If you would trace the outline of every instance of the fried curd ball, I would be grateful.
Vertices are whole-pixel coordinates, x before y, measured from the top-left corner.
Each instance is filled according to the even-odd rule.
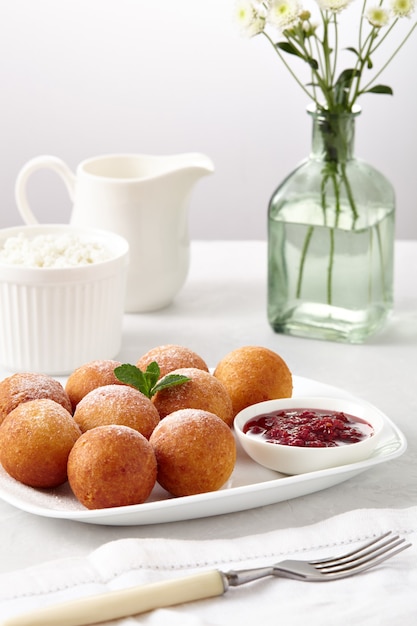
[[[88,509],[99,509],[139,504],[148,498],[156,482],[157,466],[154,451],[147,439],[137,431],[129,427],[120,425],[107,425],[94,428],[83,433],[72,448],[68,461],[68,478],[71,489],[78,500]]]
[[[293,385],[291,372],[284,360],[276,353],[264,347],[254,346],[245,346],[228,353],[218,364],[214,372],[214,377],[221,382],[227,390],[232,401],[234,416],[246,407],[266,400],[291,397]]]
[[[101,425],[116,424],[128,426],[136,430],[148,439],[160,419],[158,412],[151,400],[142,393],[132,387],[121,385],[106,385],[92,390],[78,403],[73,417],[83,432]]]
[[[157,392],[153,398],[154,405],[157,409],[161,419],[174,412],[180,409],[189,408],[201,409],[213,413],[219,417],[230,427],[233,421],[233,410],[232,403],[227,390],[223,384],[210,373],[196,368],[180,368],[169,373],[186,376],[191,379],[184,383],[163,389]]]
[[[160,369],[160,378],[168,373],[180,368],[190,367],[200,369],[208,372],[209,368],[203,359],[196,353],[190,349],[181,345],[169,344],[158,346],[141,356],[136,365],[141,371],[146,371],[147,366],[152,362],[156,361]]]
[[[70,399],[74,411],[80,400],[91,391],[96,388],[107,385],[116,384],[123,384],[116,377],[114,373],[114,369],[122,364],[118,361],[112,360],[95,360],[84,364],[72,372],[68,378],[65,389]]]
[[[198,409],[181,409],[167,416],[156,427],[149,440],[154,450],[158,467],[157,480],[160,485],[171,494],[175,496],[184,496],[213,491],[217,490],[223,486],[229,478],[234,468],[236,460],[236,443],[232,432],[225,422],[216,415],[212,413]]]
[[[53,400],[59,404],[72,414],[72,406],[69,397],[60,382],[47,375],[36,373],[22,372],[14,374],[0,382],[0,424],[8,414],[21,403],[37,399],[45,398]]]
[[[38,488],[53,488],[67,481],[67,460],[72,447],[81,435],[81,431],[70,413],[58,403],[49,399],[36,399],[19,404],[16,408],[7,415],[0,427],[0,461],[4,468],[13,478],[27,485]]]

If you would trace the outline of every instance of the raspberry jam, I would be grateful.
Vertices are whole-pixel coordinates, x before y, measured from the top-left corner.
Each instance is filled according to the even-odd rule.
[[[354,416],[341,412],[316,409],[300,409],[294,408],[261,414],[251,419],[244,425],[243,432],[249,435],[261,438],[269,443],[302,447],[332,447],[359,442],[373,435],[373,428],[369,423]]]

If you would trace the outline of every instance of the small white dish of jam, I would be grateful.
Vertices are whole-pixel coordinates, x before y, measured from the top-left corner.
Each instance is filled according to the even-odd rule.
[[[236,435],[246,453],[256,462],[270,469],[291,475],[300,474],[353,463],[369,458],[378,443],[384,424],[384,415],[375,407],[367,403],[349,399],[325,397],[305,397],[271,400],[253,405],[243,410],[235,417],[234,426]]]

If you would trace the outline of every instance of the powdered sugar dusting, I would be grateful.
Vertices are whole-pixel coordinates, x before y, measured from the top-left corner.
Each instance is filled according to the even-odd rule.
[[[72,493],[68,482],[58,487],[51,489],[39,489],[27,486],[8,475],[4,469],[0,464],[0,483],[4,498],[12,503],[16,502],[17,507],[22,503],[34,507],[47,510],[69,511],[84,510],[84,507],[80,504]]]
[[[141,370],[145,371],[147,366],[153,361],[157,362],[160,369],[161,377],[179,368],[189,367],[201,369],[208,372],[208,367],[204,360],[199,355],[189,348],[180,345],[172,344],[167,344],[158,346],[150,350],[139,359],[137,365]]]
[[[70,400],[61,383],[50,376],[38,373],[25,372],[21,372],[12,375],[0,381],[0,422],[12,410],[22,402],[44,398],[48,398],[53,400],[61,405],[72,414],[72,409]]]

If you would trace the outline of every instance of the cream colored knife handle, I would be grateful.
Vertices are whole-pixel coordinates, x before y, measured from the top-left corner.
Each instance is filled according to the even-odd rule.
[[[2,626],[85,626],[111,620],[143,613],[154,609],[221,595],[227,590],[227,583],[222,573],[216,569],[182,578],[119,590],[54,605],[32,611],[28,613],[13,617],[1,622]]]

